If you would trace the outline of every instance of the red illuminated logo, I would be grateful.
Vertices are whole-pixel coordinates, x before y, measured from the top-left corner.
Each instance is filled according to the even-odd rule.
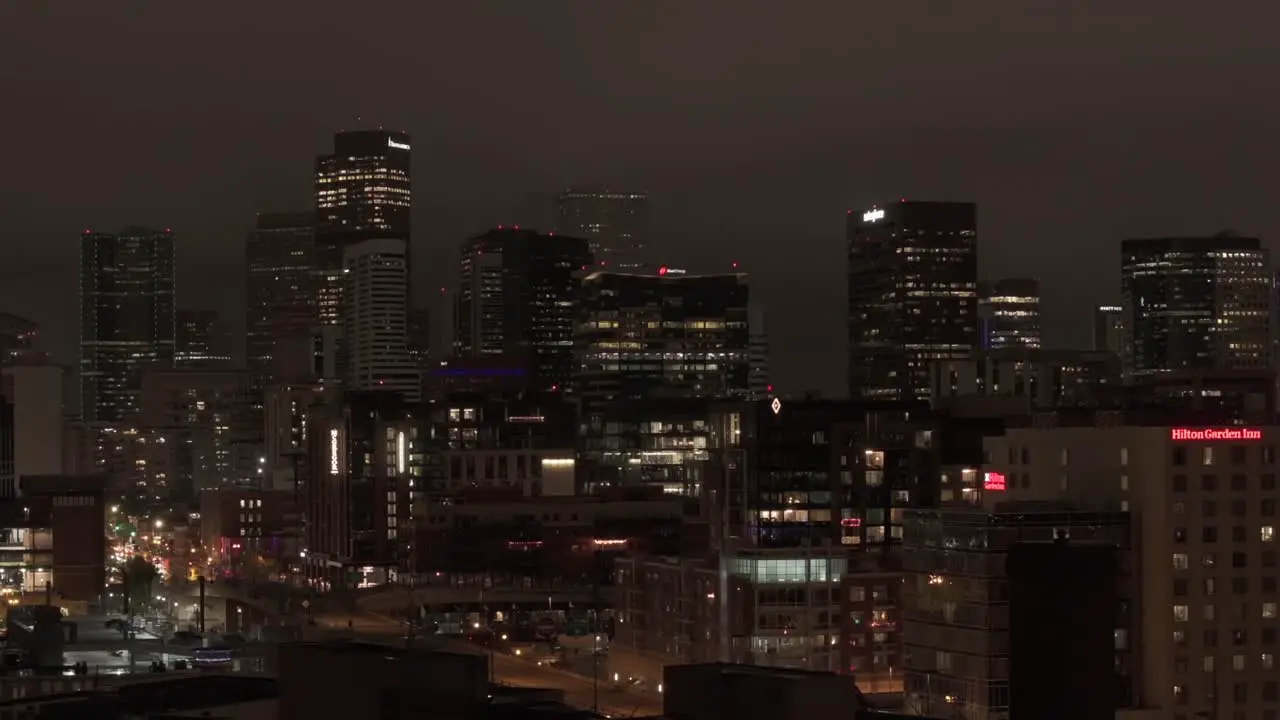
[[[986,491],[1004,491],[1007,489],[1006,474],[995,472],[989,472],[985,474],[983,486]]]
[[[1175,441],[1203,441],[1226,440],[1262,440],[1262,430],[1253,429],[1221,428],[1194,429],[1190,428],[1171,428],[1171,439]]]

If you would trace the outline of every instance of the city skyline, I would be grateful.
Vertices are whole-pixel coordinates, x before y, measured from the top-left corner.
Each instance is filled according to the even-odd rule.
[[[242,38],[244,61],[306,79],[284,84],[278,74],[248,72],[234,84],[204,69],[230,19],[159,32],[160,24],[183,16],[127,10],[76,13],[55,23],[34,9],[4,8],[4,25],[24,29],[2,52],[41,58],[60,45],[36,73],[17,74],[18,61],[0,71],[16,107],[41,109],[6,117],[3,128],[28,140],[16,147],[1,191],[7,258],[0,266],[0,308],[40,320],[62,361],[74,357],[73,248],[67,239],[84,225],[116,229],[136,222],[171,227],[179,234],[179,305],[233,311],[239,289],[223,308],[217,292],[238,281],[239,244],[257,213],[310,207],[310,163],[340,127],[401,127],[416,139],[415,250],[425,287],[438,285],[428,268],[453,266],[430,252],[503,222],[551,230],[552,199],[566,186],[641,188],[651,194],[654,259],[703,263],[735,255],[775,319],[775,373],[783,387],[812,384],[834,394],[844,386],[842,347],[814,366],[795,348],[842,336],[841,213],[893,195],[975,201],[983,208],[981,278],[1030,275],[1043,283],[1047,347],[1088,346],[1090,307],[1117,299],[1116,249],[1124,237],[1209,234],[1231,227],[1268,241],[1280,235],[1280,214],[1265,197],[1271,108],[1256,108],[1223,83],[1201,83],[1192,107],[1179,100],[1188,78],[1232,77],[1240,83],[1267,71],[1253,61],[1271,42],[1262,32],[1273,9],[1231,28],[1232,52],[1194,59],[1181,51],[1203,34],[1205,19],[1189,5],[1160,6],[1164,29],[1149,54],[1133,55],[1128,37],[1146,30],[1147,14],[1111,7],[1104,23],[1077,24],[1003,3],[970,10],[963,22],[1029,28],[979,44],[938,32],[950,21],[926,16],[923,27],[957,76],[936,73],[927,57],[870,78],[848,72],[891,47],[893,32],[870,43],[847,43],[837,29],[857,25],[899,26],[909,11],[887,8],[756,14],[730,32],[685,9],[663,9],[656,20],[635,10],[549,4],[510,8],[506,23],[472,9],[408,10],[390,29],[373,13],[352,22],[378,25],[379,32],[359,33],[353,58],[312,72],[288,49],[292,34],[322,37],[323,5],[302,16],[274,6]],[[456,56],[487,58],[435,87],[429,108],[398,89]],[[607,107],[602,92],[628,86],[647,98],[643,110]],[[502,109],[515,102],[560,107],[564,112],[513,123]],[[112,88],[112,103],[96,103],[92,123],[75,109],[95,100],[98,86]],[[991,112],[1011,87],[1022,94],[1016,114]],[[596,83],[577,61],[585,51],[612,80]],[[119,40],[110,56],[88,53],[106,30]],[[537,45],[537,63],[511,63],[507,51]],[[54,146],[74,158],[74,173],[46,159]],[[917,112],[929,98],[953,103],[944,115]],[[1175,106],[1181,114],[1176,129],[1152,120]],[[1099,265],[1109,269],[1100,281],[1079,279]],[[148,69],[156,51],[172,58],[164,67]],[[807,42],[777,45],[770,38],[807,37]],[[147,100],[170,96],[162,113]],[[971,82],[964,94],[953,90],[959,77]],[[1054,42],[1029,41],[1050,29]],[[423,31],[433,42],[409,42]]]

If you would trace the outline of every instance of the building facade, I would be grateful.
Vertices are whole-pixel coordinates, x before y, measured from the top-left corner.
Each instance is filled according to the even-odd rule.
[[[744,397],[750,393],[750,335],[748,317],[749,292],[745,274],[694,276],[670,272],[654,275],[637,275],[596,272],[585,278],[575,341],[578,369],[573,388],[588,405],[651,397]]]
[[[318,315],[323,323],[338,324],[342,319],[343,261],[346,247],[368,240],[397,239],[408,245],[411,239],[411,144],[408,134],[381,130],[342,131],[334,135],[334,152],[317,158],[315,174],[315,206]]]
[[[646,193],[599,190],[578,190],[568,189],[558,197],[556,212],[556,233],[586,239],[597,269],[615,272],[634,272],[646,268],[646,251],[649,240],[648,197]]]
[[[1042,347],[1039,281],[1032,278],[1003,278],[979,283],[978,312],[983,350],[992,350],[1010,347],[1036,349]]]
[[[1270,255],[1257,239],[1224,234],[1205,238],[1165,238],[1125,240],[1122,246],[1121,283],[1124,310],[1125,372],[1138,377],[1162,372],[1261,369],[1271,368],[1271,282]]]
[[[216,311],[208,310],[178,310],[176,314],[175,329],[175,350],[174,365],[180,367],[196,367],[214,365],[228,366],[232,362],[231,331],[223,322]]]
[[[1280,682],[1276,679],[1275,656],[1280,646],[1280,591],[1275,570],[1280,560],[1277,544],[1277,445],[1280,429],[1270,425],[1142,425],[1107,416],[1089,424],[1010,428],[1003,436],[987,438],[988,478],[997,476],[1003,489],[998,494],[1011,500],[1037,501],[1065,497],[1078,505],[1128,513],[1132,523],[1134,583],[1132,597],[1134,624],[1125,641],[1133,651],[1128,670],[1133,679],[1134,706],[1156,709],[1160,718],[1229,717],[1273,717],[1280,709]]]
[[[133,227],[117,233],[84,232],[80,241],[80,371],[81,415],[86,422],[120,422],[137,411],[142,368],[149,364],[172,365],[175,351],[175,242],[172,232]]]
[[[1123,353],[1124,343],[1124,307],[1116,304],[1108,304],[1095,306],[1092,321],[1092,350],[1114,353],[1119,356]]]
[[[422,378],[419,368],[410,355],[408,345],[408,249],[406,241],[395,239],[377,239],[349,245],[344,252],[344,302],[343,307],[344,351],[347,373],[347,388],[354,391],[393,391],[401,394],[409,401],[416,402],[421,396]]]
[[[315,219],[312,213],[262,213],[257,216],[255,227],[249,234],[245,244],[246,292],[246,364],[254,379],[255,387],[266,387],[283,375],[277,361],[284,359],[276,348],[283,338],[310,337],[319,318],[317,307],[318,300],[317,271],[315,260]]]
[[[880,399],[927,398],[929,365],[935,361],[968,358],[980,343],[977,309],[977,209],[973,203],[903,201],[848,214],[848,328],[850,397]]]
[[[454,354],[463,358],[504,357],[527,368],[529,388],[538,391],[563,390],[573,374],[575,363],[573,352],[574,325],[579,294],[578,275],[592,264],[587,240],[563,235],[548,235],[525,229],[500,227],[465,241],[460,249],[459,290],[456,296]]]

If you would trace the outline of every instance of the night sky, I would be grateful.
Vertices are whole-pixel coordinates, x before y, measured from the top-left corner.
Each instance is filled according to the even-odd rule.
[[[1270,239],[1280,234],[1280,203],[1276,203],[1280,3],[1245,0],[1218,6],[1187,0],[983,0],[976,2],[869,2],[861,0],[471,0],[462,2],[307,0],[214,3],[3,0],[0,11],[0,309],[30,316],[48,326],[50,347],[63,361],[75,360],[77,234],[87,226],[112,231],[131,223],[173,228],[180,238],[179,306],[241,308],[240,257],[255,210],[307,209],[314,156],[327,150],[334,129],[383,126],[409,131],[415,140],[415,259],[421,289],[449,280],[455,244],[466,235],[503,222],[548,227],[554,193],[571,183],[650,191],[656,261],[714,270],[738,259],[770,311],[776,382],[782,391],[844,389],[844,211],[899,197],[979,202],[982,276],[1038,275],[1045,285],[1049,346],[1084,345],[1090,303],[1115,299],[1119,240],[1130,235],[1209,233],[1228,228]]]

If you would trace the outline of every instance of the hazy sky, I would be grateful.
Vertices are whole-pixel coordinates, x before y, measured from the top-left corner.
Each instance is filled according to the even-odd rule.
[[[1087,337],[1089,302],[1111,300],[1118,281],[1118,240],[1128,235],[1205,233],[1230,228],[1269,239],[1280,233],[1280,204],[1274,201],[1277,152],[1280,3],[1244,0],[1213,6],[1190,0],[1020,0],[869,2],[854,0],[470,0],[465,2],[308,0],[208,3],[3,0],[0,14],[0,308],[44,322],[59,356],[74,358],[77,234],[87,226],[108,230],[135,223],[174,228],[181,240],[180,306],[239,310],[242,240],[256,210],[306,208],[314,156],[325,151],[334,129],[385,125],[414,135],[415,253],[424,288],[448,278],[452,248],[466,235],[503,222],[548,226],[552,197],[563,185],[599,183],[651,191],[656,260],[715,269],[738,259],[769,308],[779,389],[843,389],[844,211],[899,197],[978,201],[982,276],[1037,275],[1045,284],[1049,345],[1081,345]]]

